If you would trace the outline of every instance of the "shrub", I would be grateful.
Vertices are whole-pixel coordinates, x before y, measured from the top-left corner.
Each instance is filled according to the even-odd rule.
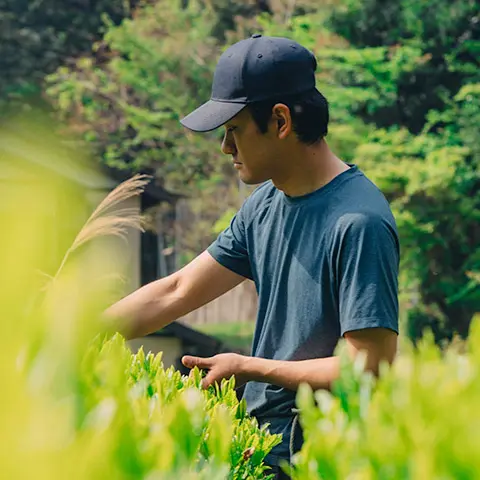
[[[473,324],[470,339],[461,348],[452,344],[443,352],[435,345],[432,334],[426,335],[415,350],[409,343],[402,344],[402,352],[393,367],[385,370],[378,381],[361,371],[361,359],[354,364],[345,361],[341,378],[336,384],[332,394],[320,391],[313,395],[308,387],[302,386],[296,398],[301,412],[301,423],[305,431],[305,444],[295,459],[294,479],[322,480],[349,479],[464,479],[477,478],[480,467],[478,452],[478,434],[480,423],[477,413],[480,395],[480,317]]]

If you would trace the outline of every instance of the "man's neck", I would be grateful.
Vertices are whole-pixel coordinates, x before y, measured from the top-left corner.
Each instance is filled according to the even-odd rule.
[[[328,183],[340,174],[349,169],[350,167],[333,154],[324,140],[319,143],[312,146],[302,146],[294,149],[295,154],[290,156],[288,164],[288,170],[279,174],[278,178],[273,178],[272,181],[276,187],[290,197],[296,197],[308,194],[320,188]]]

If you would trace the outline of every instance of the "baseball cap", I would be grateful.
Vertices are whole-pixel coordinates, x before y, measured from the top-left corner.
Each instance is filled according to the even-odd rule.
[[[316,91],[315,84],[315,72],[317,64],[314,54],[298,43],[288,38],[264,36],[260,34],[254,34],[250,38],[239,41],[228,48],[219,58],[214,74],[210,100],[179,121],[181,124],[192,131],[203,132],[214,130],[229,121],[247,105],[254,102]]]

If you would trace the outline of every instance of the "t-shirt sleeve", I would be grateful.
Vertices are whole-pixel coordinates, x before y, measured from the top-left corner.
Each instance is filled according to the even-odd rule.
[[[398,281],[399,259],[399,244],[397,232],[394,224],[388,219],[376,214],[351,214],[346,218],[342,219],[343,226],[338,236],[336,266],[336,272],[338,291],[338,304],[341,336],[349,331],[379,327],[388,328],[398,333]]]
[[[231,221],[229,227],[226,228],[209,247],[208,251],[212,257],[222,265],[236,273],[250,279],[253,279],[250,262],[248,254],[245,221],[245,203]]]

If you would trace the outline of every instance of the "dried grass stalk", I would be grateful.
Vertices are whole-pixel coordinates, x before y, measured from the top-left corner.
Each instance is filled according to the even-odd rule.
[[[119,185],[107,195],[107,196],[99,205],[92,214],[86,224],[101,215],[105,214],[115,206],[129,198],[140,195],[143,191],[145,187],[150,181],[152,177],[148,175],[142,175],[138,174]]]
[[[86,243],[98,237],[111,235],[120,237],[126,239],[127,229],[134,228],[144,231],[142,215],[137,210],[133,208],[114,209],[114,207],[130,198],[140,195],[144,190],[145,186],[151,181],[151,176],[139,174],[123,182],[110,192],[94,211],[84,225],[76,237],[73,243],[66,253],[53,279],[56,279],[64,267],[67,261],[74,251]]]

